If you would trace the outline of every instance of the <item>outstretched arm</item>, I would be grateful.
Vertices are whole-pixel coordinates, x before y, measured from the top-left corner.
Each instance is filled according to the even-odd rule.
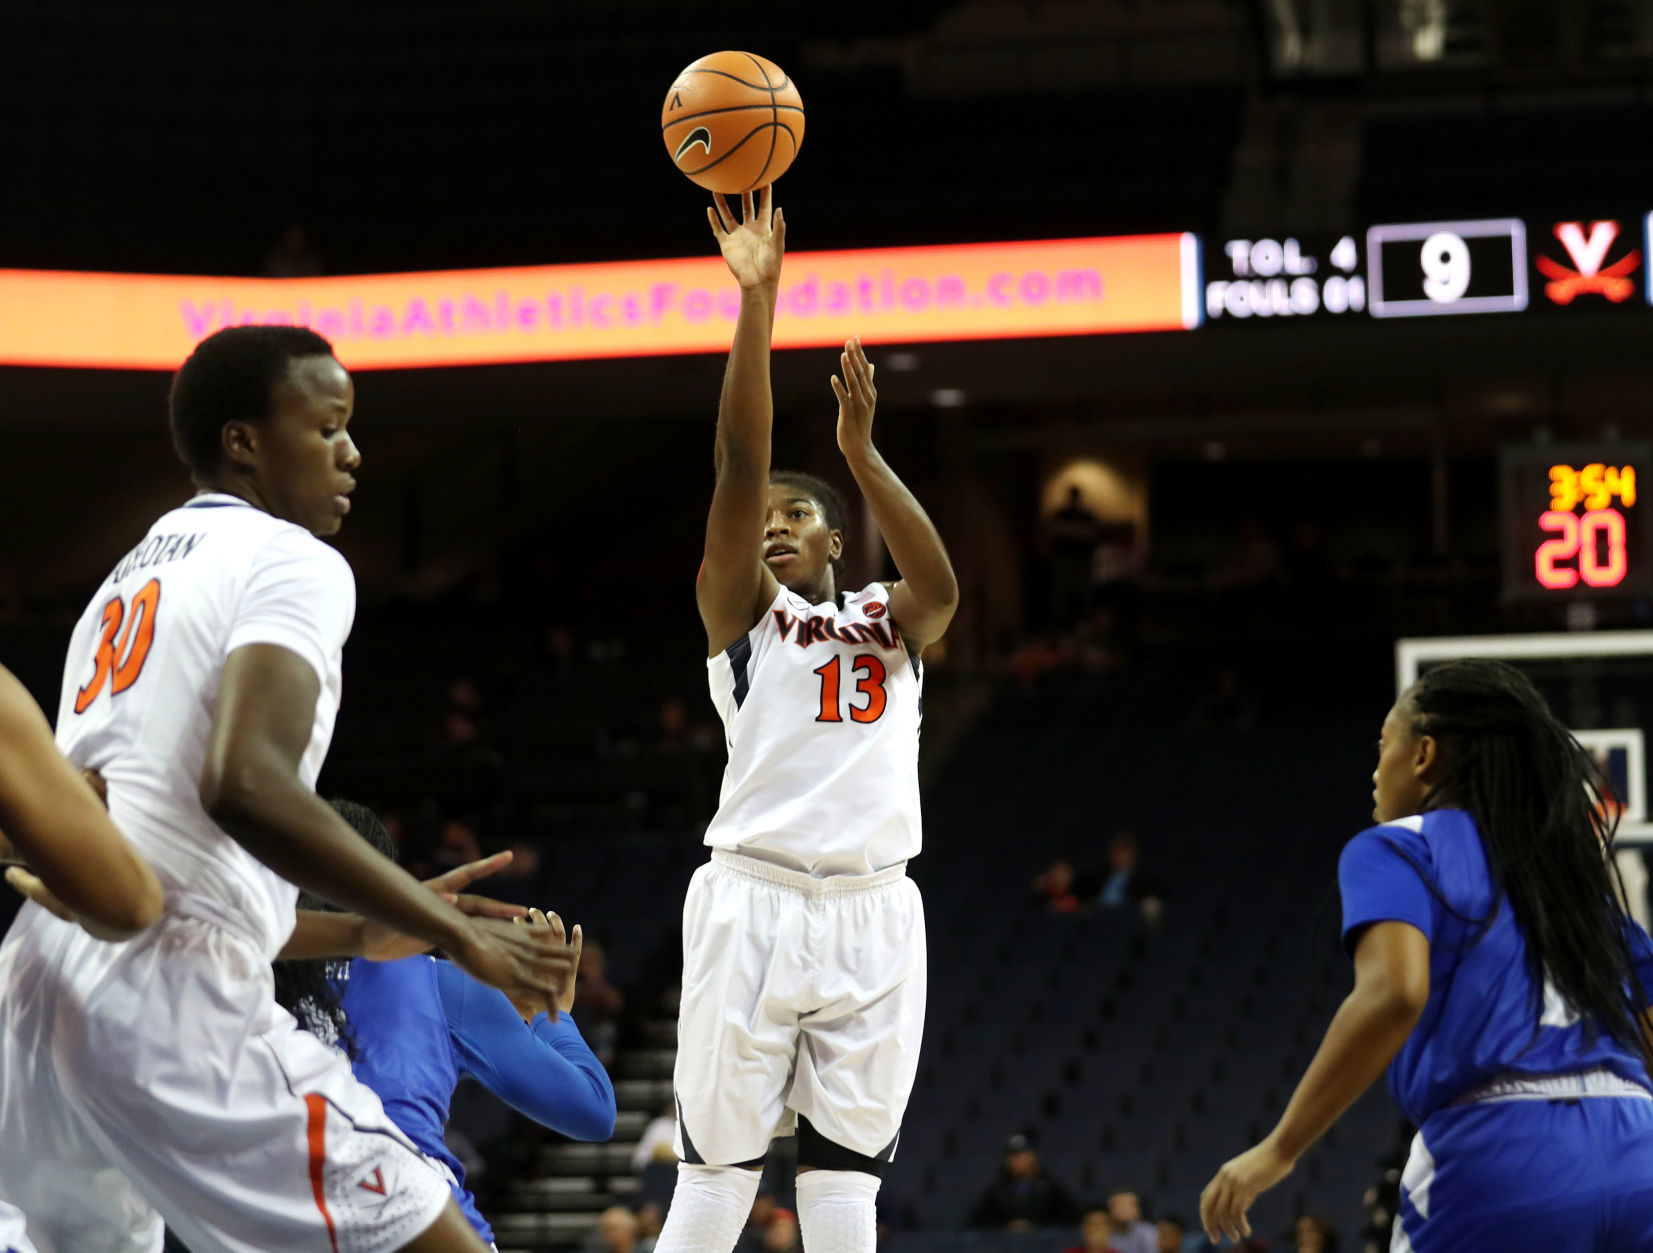
[[[1201,1220],[1207,1234],[1214,1242],[1223,1233],[1237,1240],[1251,1235],[1246,1213],[1256,1196],[1280,1182],[1294,1167],[1297,1160],[1383,1072],[1402,1047],[1426,1008],[1430,987],[1429,942],[1423,932],[1406,922],[1382,921],[1367,928],[1355,949],[1355,986],[1334,1017],[1322,1043],[1275,1129],[1262,1143],[1226,1163],[1201,1195]]]
[[[161,914],[163,891],[152,870],[124,839],[91,786],[58,751],[48,722],[25,688],[8,672],[0,668],[0,832],[0,854],[5,854],[7,841],[33,872],[13,871],[7,876],[18,888],[49,907],[51,895],[85,928],[100,939],[123,940],[144,929]]]
[[[574,972],[565,948],[546,937],[495,920],[472,919],[376,851],[299,777],[299,765],[309,743],[321,683],[316,673],[301,655],[274,644],[248,644],[233,651],[223,666],[199,796],[208,814],[255,857],[288,880],[332,902],[423,941],[446,948],[459,964],[486,983],[531,992],[550,1003]]]
[[[916,655],[944,634],[958,605],[958,583],[941,537],[920,504],[885,461],[872,442],[872,426],[876,401],[872,367],[858,338],[847,342],[841,359],[843,378],[836,375],[830,380],[839,404],[837,442],[861,491],[873,513],[902,579],[891,587],[890,611],[908,647]]]
[[[755,207],[751,193],[742,194],[742,223],[736,224],[722,195],[707,213],[725,260],[741,287],[740,311],[720,399],[714,460],[716,480],[707,526],[704,557],[696,586],[698,606],[708,635],[709,655],[716,655],[752,628],[779,589],[773,574],[760,560],[761,539],[770,465],[773,406],[770,381],[770,342],[785,240],[784,216],[773,207],[772,188],[765,187]]]
[[[538,1123],[577,1140],[604,1141],[612,1137],[616,1118],[616,1099],[611,1081],[567,1012],[554,1022],[541,1012],[527,1023],[504,995],[480,985],[444,961],[436,963],[437,983],[451,1037],[463,1067],[496,1096]]]

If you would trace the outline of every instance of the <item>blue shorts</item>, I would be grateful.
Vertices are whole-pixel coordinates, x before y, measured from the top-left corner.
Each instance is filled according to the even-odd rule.
[[[1401,1204],[1390,1253],[1463,1253],[1475,1249],[1506,1253],[1634,1253],[1653,1249],[1653,1100],[1622,1097],[1499,1100],[1446,1108],[1428,1117],[1414,1142],[1402,1180]]]

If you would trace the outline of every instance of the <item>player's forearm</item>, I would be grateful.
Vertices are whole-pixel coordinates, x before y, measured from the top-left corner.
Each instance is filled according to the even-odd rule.
[[[950,612],[957,604],[959,596],[957,579],[941,537],[922,506],[870,442],[845,454],[847,463],[877,523],[899,573],[926,612]]]
[[[454,948],[466,934],[468,924],[463,914],[370,847],[323,801],[278,761],[244,763],[203,784],[203,800],[212,818],[255,857],[284,878],[334,904],[438,946]]]
[[[1321,1045],[1270,1138],[1284,1157],[1294,1160],[1323,1135],[1386,1069],[1404,1044],[1419,1016],[1414,1002],[1381,989],[1362,989],[1357,986],[1338,1010]]]
[[[161,913],[164,893],[153,871],[115,826],[98,794],[58,750],[44,716],[19,681],[0,668],[0,828],[8,834],[15,856],[25,861],[49,891],[100,939],[126,939],[149,926]]]
[[[364,921],[359,915],[305,910],[298,910],[294,930],[277,956],[277,960],[308,960],[338,958],[351,958],[364,955]]]
[[[775,304],[775,291],[765,288],[743,289],[734,339],[726,369],[719,406],[716,449],[718,473],[754,468],[765,476],[769,467],[773,409],[770,370],[770,340]]]

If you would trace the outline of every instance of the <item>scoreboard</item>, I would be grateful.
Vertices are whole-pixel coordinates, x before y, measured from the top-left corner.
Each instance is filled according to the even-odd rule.
[[[1466,313],[1521,312],[1528,307],[1525,225],[1517,218],[1373,226],[1366,232],[1371,274],[1371,311],[1374,317],[1434,316]]]
[[[1519,314],[1543,309],[1645,310],[1653,301],[1653,275],[1646,266],[1647,239],[1653,239],[1653,215],[1638,212],[1561,221],[1530,222],[1512,217],[1371,225],[1360,232],[1333,236],[1289,236],[1208,241],[1205,246],[1205,319],[1211,325],[1295,318],[1355,320],[1487,314]]]
[[[1504,447],[1500,454],[1504,589],[1506,599],[1527,601],[1641,595],[1653,592],[1653,503],[1644,503],[1643,494],[1653,488],[1653,443],[1637,441],[1596,444],[1554,444]]]

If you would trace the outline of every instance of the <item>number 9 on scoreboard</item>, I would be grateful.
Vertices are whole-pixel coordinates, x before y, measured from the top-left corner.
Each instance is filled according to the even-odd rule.
[[[1524,225],[1518,218],[1373,226],[1366,231],[1370,286],[1369,310],[1374,317],[1407,317],[1496,312],[1520,312],[1528,306],[1527,253]]]

